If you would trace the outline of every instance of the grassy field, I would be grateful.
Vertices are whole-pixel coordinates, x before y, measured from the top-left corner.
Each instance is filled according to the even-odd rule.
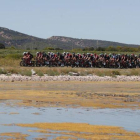
[[[60,75],[66,75],[70,73],[68,72],[74,72],[78,73],[82,76],[88,75],[90,74],[94,74],[100,76],[107,76],[124,75],[128,75],[126,76],[135,75],[140,75],[140,70],[138,69],[109,69],[91,68],[70,68],[72,67],[66,68],[67,67],[61,68],[63,67],[59,68],[51,67],[52,68],[44,67],[38,67],[40,68],[34,67],[20,67],[19,64],[21,60],[22,55],[25,50],[18,50],[12,49],[14,50],[3,49],[5,50],[0,50],[0,74],[9,74],[7,75],[14,74],[19,74],[24,75],[31,76],[31,69],[34,69],[37,74],[37,75],[42,76],[45,74],[47,74],[51,76]],[[32,50],[30,51],[35,57],[36,52],[42,50]],[[130,54],[131,53],[123,52],[115,52],[118,53]],[[98,54],[103,53],[101,52],[95,52]],[[51,51],[49,50],[45,50],[45,52]],[[108,54],[113,52],[105,52],[108,53]],[[140,52],[135,53],[138,54],[140,53]],[[94,52],[92,51],[92,53],[96,53]],[[52,51],[55,52],[57,51]],[[82,51],[81,53],[83,53]]]

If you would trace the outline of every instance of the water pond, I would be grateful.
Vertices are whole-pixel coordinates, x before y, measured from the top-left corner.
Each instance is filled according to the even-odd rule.
[[[140,114],[140,110],[122,109],[104,109],[84,108],[68,108],[48,107],[39,107],[41,108],[29,107],[9,106],[7,106],[7,102],[11,102],[8,100],[0,103],[0,133],[16,132],[20,132],[24,134],[28,134],[31,135],[27,138],[29,139],[37,137],[42,134],[38,133],[28,132],[29,128],[25,128],[16,126],[15,124],[20,123],[34,123],[41,122],[39,123],[48,122],[54,122],[52,123],[59,122],[63,122],[82,123],[88,123],[94,125],[99,125],[118,126],[122,127],[125,129],[131,131],[140,132],[140,120],[139,122]],[[11,124],[10,126],[6,126],[2,124]],[[30,128],[30,130],[37,130],[34,128]]]

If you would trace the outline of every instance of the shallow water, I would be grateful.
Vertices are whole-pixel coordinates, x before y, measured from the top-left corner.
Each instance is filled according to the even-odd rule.
[[[43,134],[39,133],[35,133],[27,131],[29,130],[37,130],[34,128],[26,128],[15,126],[15,124],[20,123],[33,123],[42,122],[40,123],[47,122],[54,122],[52,123],[59,122],[63,122],[84,123],[88,123],[94,125],[100,125],[117,126],[124,127],[124,129],[132,131],[140,132],[140,120],[139,122],[140,114],[140,110],[122,109],[103,109],[83,108],[67,108],[47,107],[42,107],[38,108],[32,107],[24,107],[12,106],[8,106],[5,104],[10,102],[8,101],[2,101],[0,104],[0,133],[13,132],[20,132],[24,134],[28,134],[31,135],[27,138],[29,139],[37,137]],[[12,124],[12,126],[5,126],[1,124]],[[37,115],[33,113],[37,113],[39,115]],[[14,114],[14,113],[18,113],[19,114]],[[55,137],[57,136],[56,134]]]

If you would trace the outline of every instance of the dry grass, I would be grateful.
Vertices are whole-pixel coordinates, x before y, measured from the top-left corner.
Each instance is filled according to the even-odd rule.
[[[140,133],[138,133],[127,131],[121,128],[122,127],[108,126],[101,126],[91,125],[83,123],[36,123],[32,124],[17,124],[17,126],[25,127],[29,127],[38,128],[41,130],[33,131],[31,132],[38,132],[51,135],[52,133],[53,137],[55,134],[59,134],[60,136],[57,137],[58,140],[63,138],[64,140],[65,138],[72,139],[78,139],[76,138],[85,139],[93,139],[100,140],[105,139],[109,140],[116,139],[125,140],[129,140],[136,139],[136,140],[140,139]]]
[[[14,67],[18,67],[20,62],[20,60],[12,59],[0,58],[0,67],[7,67],[11,66]]]
[[[16,115],[20,113],[17,112],[13,112],[9,113],[9,115]]]
[[[0,136],[5,136],[10,137],[9,140],[26,140],[26,137],[30,136],[29,135],[18,133],[1,133]],[[5,139],[4,137],[3,139]],[[0,137],[0,139],[1,139],[1,138]],[[8,139],[8,138],[7,137],[7,139]]]
[[[75,68],[67,67],[69,68],[65,67],[26,67],[14,66],[14,65],[10,67],[9,66],[5,66],[0,68],[0,74],[19,74],[24,75],[31,76],[31,69],[33,69],[36,73],[37,75],[42,76],[45,74],[49,75],[50,76],[65,75],[69,75],[69,72],[79,73],[80,76],[92,75],[105,76],[110,76],[123,75],[130,76],[134,75],[136,76],[140,75],[140,69],[111,69],[101,68],[103,69],[99,68]]]

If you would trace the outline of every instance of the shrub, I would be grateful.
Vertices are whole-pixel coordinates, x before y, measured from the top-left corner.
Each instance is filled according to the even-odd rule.
[[[23,70],[25,71],[21,71],[20,74],[23,76],[31,76],[32,75],[31,70]]]
[[[17,49],[13,46],[12,46],[8,49]]]
[[[40,76],[44,76],[44,73],[41,71],[36,71],[37,75]]]
[[[7,71],[4,69],[0,69],[0,74],[7,74]]]
[[[52,47],[47,47],[45,48],[43,49],[45,50],[56,50]]]
[[[8,69],[8,71],[7,69],[8,73],[13,74],[18,74],[18,69]]]
[[[1,43],[0,44],[0,49],[5,49],[5,45]]]
[[[112,74],[115,75],[120,75],[120,72],[118,71],[112,71]]]

